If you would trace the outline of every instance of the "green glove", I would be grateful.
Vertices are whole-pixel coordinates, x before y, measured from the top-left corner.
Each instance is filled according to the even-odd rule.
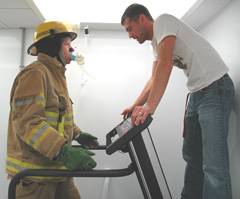
[[[64,144],[61,149],[57,158],[58,161],[63,162],[61,163],[71,171],[73,171],[79,169],[86,170],[90,170],[95,167],[96,167],[97,164],[96,163],[90,156],[94,155],[96,154],[92,152],[81,148],[76,148],[72,147],[68,144]]]
[[[79,135],[76,140],[76,141],[80,144],[85,148],[87,149],[92,148],[97,148],[99,146],[99,142],[97,141],[97,137],[95,137],[88,133],[82,132],[81,131]]]

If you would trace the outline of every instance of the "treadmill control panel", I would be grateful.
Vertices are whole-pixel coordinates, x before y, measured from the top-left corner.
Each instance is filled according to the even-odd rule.
[[[110,155],[115,152],[122,149],[123,147],[124,146],[130,142],[136,135],[140,133],[149,126],[149,125],[152,121],[152,119],[151,115],[148,115],[144,123],[142,123],[140,122],[138,126],[134,125],[135,126],[132,126],[131,121],[131,117],[129,117],[126,119],[121,123],[115,127],[112,131],[107,134],[106,139],[107,137],[107,143],[106,152],[109,156]],[[116,135],[120,136],[119,137],[119,138],[114,141],[112,141],[112,138]]]
[[[131,123],[131,117],[128,117],[126,120],[116,127],[117,132],[119,136],[121,136],[131,130],[133,127]]]

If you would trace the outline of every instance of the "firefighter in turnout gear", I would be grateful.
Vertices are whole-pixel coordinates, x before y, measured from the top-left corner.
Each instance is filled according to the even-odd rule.
[[[87,133],[82,132],[74,122],[72,106],[72,102],[69,96],[67,86],[65,74],[66,70],[65,66],[71,62],[70,56],[74,50],[71,46],[71,42],[77,37],[76,33],[72,31],[68,23],[64,22],[53,21],[51,22],[42,22],[36,29],[34,35],[34,43],[28,48],[28,53],[34,56],[37,56],[37,60],[26,67],[18,74],[13,84],[10,97],[10,105],[11,107],[9,119],[6,168],[9,180],[17,173],[25,169],[68,169],[72,171],[80,169],[89,170],[95,167],[96,163],[91,157],[94,153],[86,149],[98,147],[98,143],[97,138]],[[16,199],[44,199],[79,199],[80,195],[73,182],[73,178],[55,177],[38,177],[31,176],[23,179],[18,185],[16,189]],[[83,146],[80,148],[72,147],[71,144],[74,139]]]

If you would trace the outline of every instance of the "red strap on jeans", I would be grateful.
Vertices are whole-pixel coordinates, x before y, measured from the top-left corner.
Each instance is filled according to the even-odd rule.
[[[188,93],[186,99],[185,110],[184,115],[184,119],[183,124],[184,122],[183,126],[184,124],[183,129],[183,137],[187,136],[186,135],[186,124],[185,117],[187,108],[188,100],[190,93]]]

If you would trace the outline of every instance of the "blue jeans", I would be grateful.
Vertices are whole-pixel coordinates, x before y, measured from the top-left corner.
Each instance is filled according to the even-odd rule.
[[[185,116],[186,126],[186,135],[183,144],[183,157],[187,164],[185,172],[184,186],[181,195],[181,199],[231,199],[232,197],[231,182],[229,164],[228,146],[227,141],[229,125],[229,119],[234,97],[234,87],[231,79],[227,74],[207,87],[201,90],[191,94]]]

